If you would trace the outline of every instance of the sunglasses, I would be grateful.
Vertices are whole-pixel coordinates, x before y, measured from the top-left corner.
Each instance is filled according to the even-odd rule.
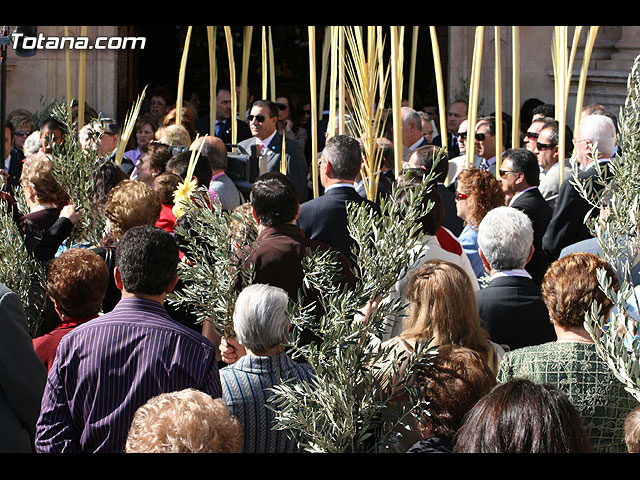
[[[261,114],[253,115],[249,114],[247,117],[250,123],[254,118],[256,121],[261,123],[265,121],[265,116]]]
[[[25,136],[23,137],[29,136],[32,132],[28,130],[27,131],[19,130],[14,133],[15,136]]]
[[[555,147],[558,144],[546,144],[538,142],[536,142],[536,148],[540,151],[551,148]]]
[[[462,133],[458,133],[457,136],[459,139],[466,140],[467,136],[467,132],[460,132]]]
[[[466,199],[470,196],[469,195],[458,192],[456,192],[456,200],[461,200]]]
[[[508,171],[504,170],[499,170],[499,174],[502,179],[506,178],[509,173],[513,174],[517,174],[521,172]]]
[[[476,133],[475,135],[475,139],[479,141],[484,141],[486,139],[487,135],[488,134],[482,133]]]
[[[526,137],[536,139],[539,137],[539,133],[531,132],[526,132],[525,138]]]
[[[286,110],[288,107],[288,105],[281,103],[276,103],[278,109],[282,111]]]

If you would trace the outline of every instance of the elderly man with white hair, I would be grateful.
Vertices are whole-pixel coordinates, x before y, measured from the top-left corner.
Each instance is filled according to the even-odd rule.
[[[310,383],[313,371],[309,364],[295,362],[285,353],[286,335],[290,325],[286,312],[289,298],[283,289],[263,284],[254,284],[245,288],[239,295],[236,302],[233,318],[234,330],[242,350],[246,352],[233,364],[220,370],[220,376],[224,402],[238,418],[243,426],[244,435],[242,453],[291,453],[301,451],[296,442],[287,437],[285,431],[273,429],[274,412],[268,408],[268,400],[272,395],[271,388],[285,380]]]
[[[423,135],[422,128],[422,120],[419,114],[413,109],[409,107],[401,107],[401,114],[402,141],[403,145],[403,161],[408,162],[411,155],[416,149],[429,144],[429,143]]]
[[[599,181],[606,181],[610,174],[607,167],[616,147],[616,132],[614,123],[608,116],[597,114],[592,114],[581,119],[573,139],[575,148],[576,158],[582,167],[582,171],[578,176],[578,180],[581,184],[591,178],[594,192],[601,192],[603,187]],[[593,218],[599,216],[599,209],[595,208],[591,212],[592,205],[580,195],[573,182],[564,182],[561,186],[554,213],[543,238],[542,246],[550,262],[556,260],[564,247],[592,237],[591,233],[585,222],[585,218],[588,214]],[[602,178],[596,166],[597,162],[602,168]]]
[[[492,342],[508,346],[511,350],[528,346],[554,341],[556,337],[538,286],[534,283],[525,267],[534,252],[532,222],[526,214],[512,207],[505,206],[491,210],[484,218],[478,228],[479,254],[490,277],[488,285],[476,292],[477,308]]]

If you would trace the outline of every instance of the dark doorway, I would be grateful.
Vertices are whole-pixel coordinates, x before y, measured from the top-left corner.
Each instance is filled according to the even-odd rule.
[[[118,117],[122,119],[145,85],[166,87],[172,92],[177,92],[179,68],[187,30],[186,26],[144,26],[122,27],[130,35],[147,37],[145,49],[123,55],[119,60]],[[309,93],[309,75],[308,26],[272,26],[271,30],[273,42],[276,76],[276,91],[287,91],[296,90],[305,94]],[[200,101],[200,114],[208,114],[209,98],[209,68],[208,43],[206,26],[194,26],[192,30],[185,80],[183,99],[187,100],[196,93]],[[429,28],[423,25],[419,30],[418,51],[416,59],[415,88],[415,104],[417,108],[437,96],[435,74]],[[262,26],[254,26],[251,44],[248,81],[257,98],[262,96]],[[218,70],[218,84],[229,83],[229,65],[224,27],[218,26],[216,30],[216,55]],[[232,26],[237,85],[240,83],[241,66],[243,51],[243,26]],[[404,29],[404,78],[408,80],[413,27],[409,26]],[[316,27],[316,50],[318,83],[322,65],[322,43],[324,36],[324,27]],[[437,28],[443,73],[447,71],[446,66],[447,28]],[[385,60],[389,61],[389,40],[387,34]]]

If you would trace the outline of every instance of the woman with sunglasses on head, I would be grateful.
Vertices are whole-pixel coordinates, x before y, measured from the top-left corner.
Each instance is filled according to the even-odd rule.
[[[457,178],[456,207],[458,216],[463,219],[465,224],[463,230],[458,238],[466,254],[477,277],[480,278],[486,274],[482,261],[478,253],[477,230],[480,223],[486,214],[491,210],[505,204],[505,195],[497,179],[489,171],[480,169],[473,166],[461,171]]]

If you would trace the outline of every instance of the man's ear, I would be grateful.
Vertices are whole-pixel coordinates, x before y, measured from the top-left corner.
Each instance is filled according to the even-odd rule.
[[[171,282],[166,291],[167,294],[171,293],[175,287],[179,279],[179,277],[177,273],[176,274],[174,278]]]
[[[122,291],[123,287],[123,283],[122,281],[121,274],[117,266],[115,267],[114,268],[114,275],[113,273],[115,285],[118,289],[118,290]]]
[[[251,209],[251,213],[253,218],[259,226],[260,222],[258,218],[257,214],[255,210],[252,205]]]
[[[486,272],[489,273],[490,273],[491,267],[490,269],[490,265],[482,251],[482,249],[478,248],[478,253],[481,259]]]

